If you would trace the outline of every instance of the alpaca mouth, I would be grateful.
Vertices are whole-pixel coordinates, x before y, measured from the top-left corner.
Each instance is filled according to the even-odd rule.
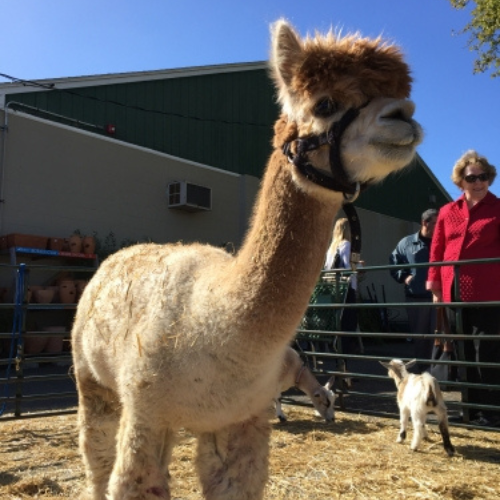
[[[386,135],[381,135],[372,139],[370,142],[371,145],[376,147],[381,153],[390,154],[398,151],[402,152],[407,151],[410,153],[422,142],[423,136],[423,131],[419,124],[413,120],[400,122],[391,126],[392,130]]]

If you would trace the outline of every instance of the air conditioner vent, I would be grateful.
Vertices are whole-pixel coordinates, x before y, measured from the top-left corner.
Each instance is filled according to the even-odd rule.
[[[167,188],[168,204],[168,208],[177,209],[194,212],[194,211],[207,210],[211,210],[211,189],[209,188],[189,183],[185,181],[174,181],[176,182],[169,183]]]

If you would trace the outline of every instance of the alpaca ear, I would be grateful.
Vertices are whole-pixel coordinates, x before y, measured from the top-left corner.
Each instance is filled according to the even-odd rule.
[[[272,25],[271,61],[275,76],[284,86],[289,87],[293,76],[295,72],[294,70],[303,57],[303,50],[298,35],[288,23],[283,18]]]

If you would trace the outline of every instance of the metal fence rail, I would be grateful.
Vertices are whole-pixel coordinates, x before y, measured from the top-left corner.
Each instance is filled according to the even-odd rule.
[[[309,366],[319,378],[335,374],[339,382],[336,389],[342,410],[398,418],[394,383],[377,361],[388,361],[394,357],[410,360],[407,338],[433,338],[437,335],[407,333],[399,321],[389,324],[385,330],[348,332],[339,330],[338,314],[342,308],[356,308],[367,317],[380,317],[388,311],[417,307],[437,307],[443,304],[456,306],[458,329],[462,324],[460,316],[464,308],[479,306],[484,307],[500,306],[500,302],[439,304],[427,303],[370,303],[342,304],[346,284],[339,278],[351,274],[348,270],[321,278],[311,299],[311,303],[297,331],[297,345]],[[77,398],[75,385],[71,373],[71,354],[69,346],[69,331],[27,331],[26,320],[33,311],[67,311],[72,315],[77,304],[35,304],[27,302],[27,289],[31,274],[40,271],[68,271],[92,273],[95,269],[83,266],[36,266],[23,264],[15,266],[2,264],[0,270],[15,276],[15,290],[14,301],[0,305],[0,314],[8,319],[0,324],[0,340],[5,348],[0,358],[0,421],[74,412]],[[457,368],[460,378],[445,383],[445,398],[451,415],[463,413],[464,422],[451,424],[469,426],[468,413],[470,409],[500,409],[491,405],[474,405],[468,401],[468,389],[472,387],[500,391],[500,385],[473,384],[465,379],[465,367],[473,366],[500,369],[500,363],[474,363],[463,359],[463,350],[459,349],[459,359],[447,363]],[[62,336],[67,347],[60,355],[27,355],[24,349],[26,338],[42,336]],[[350,336],[360,339],[365,351],[358,354],[343,354],[337,339]],[[499,258],[434,264],[455,266],[457,280],[460,265],[474,263],[486,264],[500,262]],[[409,267],[408,266],[375,266],[363,268],[363,273],[387,272],[392,269]],[[458,343],[470,341],[471,337],[460,330],[452,339]],[[298,405],[309,404],[302,399],[285,395],[284,402]],[[480,337],[500,342],[500,334]],[[348,388],[341,380],[354,379],[354,385]],[[430,264],[414,264],[410,267],[428,267]],[[349,370],[345,371],[345,362]]]
[[[83,273],[89,276],[96,268],[84,266],[31,265],[23,264],[16,265],[0,264],[0,272],[12,277],[13,287],[13,301],[0,304],[0,421],[21,418],[30,418],[42,415],[53,415],[74,412],[77,399],[75,383],[71,374],[71,365],[72,361],[69,340],[69,327],[77,304],[54,303],[40,304],[32,303],[28,300],[30,280],[33,274],[40,272],[48,273]],[[26,321],[36,310],[63,315],[62,321],[68,323],[68,328],[63,331],[59,328],[46,328],[42,331],[28,330]],[[25,347],[27,341],[45,338],[61,338],[64,348],[60,353],[27,354]]]
[[[500,406],[469,403],[468,390],[472,388],[495,391],[500,390],[500,385],[467,382],[466,367],[500,369],[500,361],[493,363],[466,361],[464,355],[463,342],[472,342],[473,337],[463,333],[462,311],[471,307],[500,307],[500,301],[437,303],[428,302],[366,303],[344,304],[342,300],[345,284],[342,280],[353,271],[322,272],[322,274],[307,312],[297,332],[296,343],[309,366],[318,377],[334,375],[340,380],[349,379],[359,381],[359,387],[368,389],[358,391],[339,383],[337,389],[342,409],[398,418],[394,383],[388,379],[386,371],[379,365],[378,361],[389,361],[397,356],[405,360],[414,358],[405,344],[406,340],[429,339],[452,339],[458,346],[456,360],[446,362],[433,359],[432,364],[438,365],[443,364],[456,368],[458,375],[456,380],[441,383],[445,391],[445,399],[450,413],[459,421],[451,424],[475,427],[470,423],[469,410],[496,410],[500,415]],[[389,310],[429,307],[435,308],[454,306],[457,318],[457,334],[441,335],[395,331],[389,327],[384,331],[366,331],[348,332],[340,330],[339,314],[343,308],[356,308],[361,313],[383,316]],[[500,258],[496,258],[426,264],[396,265],[362,267],[363,274],[383,272],[411,267],[454,266],[455,286],[457,291],[460,266],[470,264],[486,265],[500,262]],[[340,338],[357,336],[367,347],[363,354],[342,354]],[[481,335],[481,340],[500,342],[500,330],[497,335]],[[379,404],[383,411],[369,400],[393,400],[393,405]],[[399,340],[400,344],[396,351],[393,344]],[[285,398],[284,402],[294,403],[293,399]],[[417,358],[418,363],[430,360]],[[329,293],[331,300],[324,300]],[[349,370],[345,371],[346,364]],[[379,325],[383,323],[380,318]]]

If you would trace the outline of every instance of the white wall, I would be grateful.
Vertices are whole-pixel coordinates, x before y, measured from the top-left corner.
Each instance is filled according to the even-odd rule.
[[[233,242],[237,248],[245,233],[260,181],[252,176],[243,176],[191,162],[19,113],[9,113],[9,125],[5,140],[5,150],[0,158],[1,197],[5,200],[0,205],[0,234],[25,233],[56,237],[67,237],[76,229],[89,234],[95,231],[103,238],[111,231],[115,233],[117,240],[142,240],[149,238],[157,242],[186,241],[200,241],[218,245],[224,242]],[[388,257],[400,239],[418,229],[417,224],[359,209],[362,232],[362,257],[368,266],[382,266],[388,264]],[[173,180],[185,180],[212,188],[212,211],[193,213],[183,212],[167,208],[166,186]],[[367,272],[360,284],[360,292],[366,297],[368,287],[373,294],[372,283],[380,302],[383,288],[388,302],[404,302],[403,288],[391,278],[388,271]]]
[[[3,170],[1,195],[5,202],[0,205],[0,234],[19,233],[66,237],[76,229],[92,234],[95,230],[102,238],[112,231],[119,241],[123,239],[139,240],[149,238],[156,242],[178,241],[203,241],[218,245],[229,240],[238,245],[246,228],[249,211],[259,184],[258,180],[186,161],[167,155],[18,113],[9,114],[8,132],[5,137],[3,160],[0,166]],[[168,209],[166,188],[168,183],[177,180],[186,180],[212,189],[212,211],[191,213]]]

